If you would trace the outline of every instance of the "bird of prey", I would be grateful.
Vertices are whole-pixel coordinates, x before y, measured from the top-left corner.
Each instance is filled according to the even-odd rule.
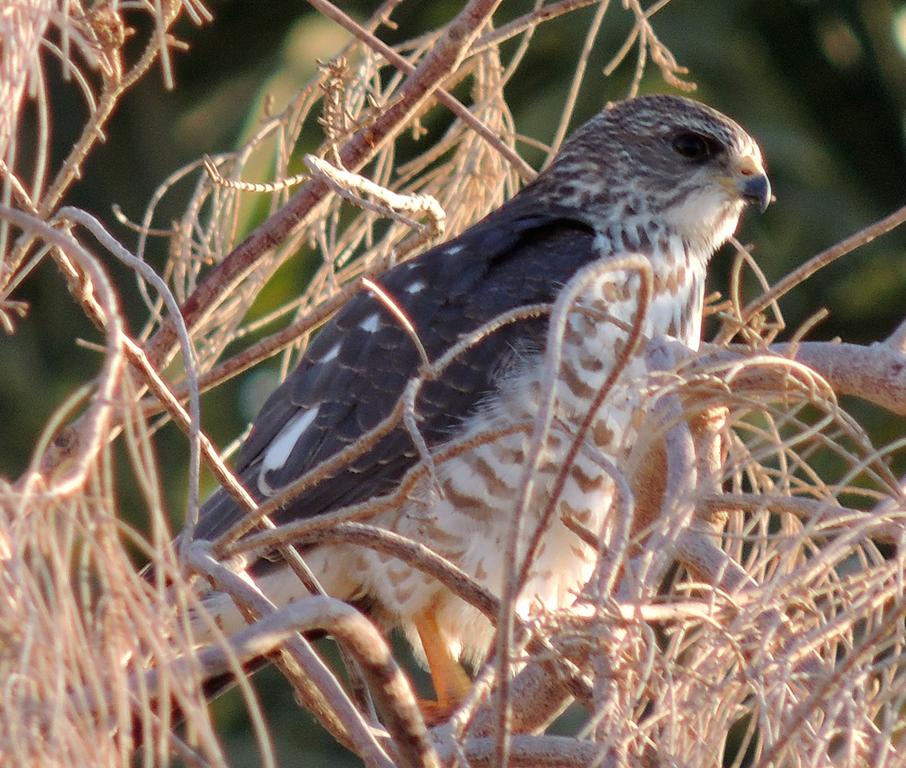
[[[385,272],[376,282],[409,319],[429,360],[434,364],[458,342],[505,313],[527,306],[551,306],[580,269],[629,256],[648,260],[655,290],[642,325],[645,338],[668,335],[695,349],[699,345],[706,268],[713,252],[733,234],[746,203],[765,210],[772,195],[757,143],[738,125],[717,111],[687,98],[656,94],[613,103],[574,132],[549,167],[508,202],[461,235]],[[433,466],[370,523],[426,545],[498,596],[511,564],[502,562],[525,459],[542,393],[550,314],[540,311],[503,324],[463,347],[437,379],[423,381],[413,406],[420,447],[403,421],[353,461],[293,499],[271,518],[277,525],[316,516],[394,493],[430,454]],[[423,354],[388,305],[365,289],[350,300],[317,334],[297,367],[265,402],[241,451],[234,471],[252,494],[262,502],[358,439],[393,413],[409,381],[420,374]],[[440,710],[451,709],[470,684],[458,661],[475,662],[487,654],[493,631],[489,620],[434,579],[396,559],[360,545],[335,543],[306,545],[303,558],[328,594],[363,606],[381,626],[399,626],[431,669]],[[526,616],[539,605],[553,610],[570,605],[595,566],[596,551],[561,523],[563,514],[605,537],[612,512],[613,483],[590,454],[596,451],[619,462],[633,436],[633,414],[641,402],[638,384],[644,374],[644,350],[638,350],[595,415],[556,499],[556,513],[544,534],[514,610]],[[639,310],[639,272],[603,267],[580,292],[567,317],[556,381],[553,419],[535,478],[520,545],[523,554],[550,497],[567,452],[595,396],[613,370]],[[246,565],[258,585],[279,606],[310,593],[280,559],[269,555]],[[240,520],[246,512],[221,488],[203,506],[194,537],[212,541]],[[212,591],[203,600],[227,632],[245,625],[228,596]]]

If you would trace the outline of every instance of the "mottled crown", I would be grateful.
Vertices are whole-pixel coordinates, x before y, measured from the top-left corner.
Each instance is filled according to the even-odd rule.
[[[733,183],[739,177],[752,172],[763,175],[761,152],[755,142],[737,123],[717,111],[691,99],[667,95],[653,95],[611,103],[604,110],[579,128],[568,140],[550,166],[534,181],[535,192],[548,200],[573,209],[591,225],[603,230],[617,222],[652,223],[659,228],[670,229],[689,241],[699,241],[710,250],[728,237],[735,227],[746,200]],[[690,140],[704,142],[705,154],[693,157],[683,153]]]

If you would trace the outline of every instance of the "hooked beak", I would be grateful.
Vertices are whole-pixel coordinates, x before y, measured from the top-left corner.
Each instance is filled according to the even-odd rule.
[[[765,211],[772,200],[771,186],[768,178],[763,168],[755,158],[747,156],[737,162],[733,170],[732,181],[736,191],[746,202],[756,205],[761,213]]]

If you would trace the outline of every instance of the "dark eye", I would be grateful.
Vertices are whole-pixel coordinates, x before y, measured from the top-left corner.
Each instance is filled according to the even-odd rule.
[[[719,144],[712,138],[693,132],[680,132],[673,138],[672,143],[673,149],[679,154],[687,159],[696,160],[703,160],[719,152],[720,148]]]

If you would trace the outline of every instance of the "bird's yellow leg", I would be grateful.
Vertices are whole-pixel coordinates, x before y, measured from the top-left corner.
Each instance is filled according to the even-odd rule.
[[[420,701],[420,707],[425,720],[430,724],[441,722],[449,718],[471,688],[471,681],[457,660],[453,658],[438,628],[433,610],[429,610],[415,617],[414,622],[426,656],[436,695],[437,701]]]

